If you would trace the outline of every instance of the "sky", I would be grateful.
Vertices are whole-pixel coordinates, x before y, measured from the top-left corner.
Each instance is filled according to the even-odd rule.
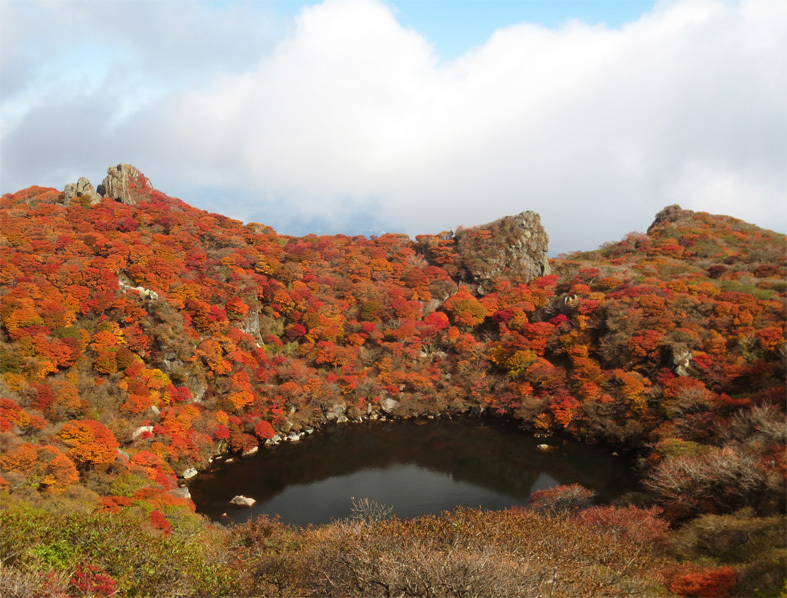
[[[431,234],[484,223],[527,210],[538,212],[550,237],[550,254],[591,249],[647,228],[661,208],[676,203],[687,209],[731,215],[781,233],[787,230],[787,3],[774,0],[326,0],[322,2],[219,0],[0,0],[0,194],[36,184],[60,189],[84,175],[98,186],[110,165],[125,162],[135,165],[162,191],[200,208],[247,222],[265,223],[283,234]]]

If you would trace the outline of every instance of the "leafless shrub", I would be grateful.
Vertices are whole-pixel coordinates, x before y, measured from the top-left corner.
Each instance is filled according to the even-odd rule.
[[[64,573],[41,574],[32,572],[21,571],[13,567],[5,566],[0,561],[0,596],[7,598],[68,598],[67,588],[68,584],[68,576]]]
[[[332,595],[378,597],[467,598],[471,597],[508,598],[523,596],[646,596],[654,590],[654,582],[648,576],[653,564],[647,547],[635,547],[593,530],[581,529],[563,517],[544,518],[530,511],[489,514],[474,510],[460,511],[437,517],[403,522],[395,518],[371,524],[349,520],[316,531],[300,555],[301,568],[299,574],[306,596]]]
[[[351,497],[353,507],[351,509],[353,519],[367,523],[373,523],[378,521],[382,521],[389,518],[393,512],[393,507],[383,504],[368,498],[362,498],[358,499]]]
[[[746,443],[760,443],[766,445],[787,444],[787,421],[783,412],[773,405],[767,404],[751,409],[740,411],[733,416],[728,426],[721,430],[722,434],[726,439]]]
[[[777,500],[783,489],[760,467],[756,458],[745,451],[731,446],[727,446],[696,455],[678,456],[666,459],[655,468],[644,484],[668,505],[688,515],[696,511],[702,506],[712,505],[723,511],[729,511],[749,505],[759,505],[768,511],[773,500]]]

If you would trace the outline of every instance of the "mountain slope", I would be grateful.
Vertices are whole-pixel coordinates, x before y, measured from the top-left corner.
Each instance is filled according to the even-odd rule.
[[[764,517],[784,509],[785,294],[787,277],[784,236],[726,217],[666,207],[645,234],[633,233],[620,242],[542,263],[546,236],[535,214],[519,229],[504,219],[486,226],[412,239],[391,234],[376,238],[333,236],[286,237],[265,226],[206,213],[140,183],[131,202],[36,187],[3,196],[0,205],[0,257],[2,264],[0,351],[0,490],[7,504],[68,504],[73,510],[103,508],[126,513],[145,503],[160,529],[189,516],[182,475],[226,451],[250,452],[260,444],[344,420],[487,412],[512,418],[538,434],[568,434],[589,442],[603,441],[642,452],[652,494],[673,521],[748,507]],[[512,235],[545,240],[526,249],[536,262],[511,267]]]

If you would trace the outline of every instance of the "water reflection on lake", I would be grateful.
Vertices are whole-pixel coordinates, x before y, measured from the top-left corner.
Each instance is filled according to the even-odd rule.
[[[214,519],[239,522],[262,514],[279,515],[283,522],[300,525],[324,523],[351,515],[352,498],[368,498],[393,507],[397,516],[405,518],[426,514],[436,514],[459,505],[497,509],[524,504],[533,492],[561,484],[579,483],[595,491],[601,503],[637,488],[628,459],[613,456],[604,449],[556,439],[546,440],[555,449],[545,452],[536,447],[545,440],[537,440],[509,425],[477,419],[392,422],[373,422],[329,428],[295,443],[286,443],[204,474],[190,488],[198,511]],[[238,493],[256,499],[253,508],[239,509],[227,504]]]

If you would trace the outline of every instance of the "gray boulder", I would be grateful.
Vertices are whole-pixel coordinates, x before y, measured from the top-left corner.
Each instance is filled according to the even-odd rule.
[[[228,502],[233,505],[241,507],[249,507],[253,506],[256,502],[256,500],[252,498],[241,495],[237,495]]]
[[[198,475],[198,471],[194,468],[189,468],[185,470],[184,470],[181,476],[184,480],[188,480],[193,478],[197,476]]]
[[[385,413],[390,414],[396,410],[399,406],[400,402],[394,399],[390,398],[384,398],[380,403],[380,407]]]

